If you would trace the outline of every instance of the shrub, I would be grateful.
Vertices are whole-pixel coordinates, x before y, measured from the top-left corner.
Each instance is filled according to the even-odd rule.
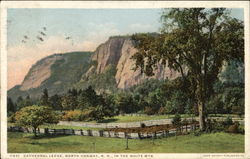
[[[200,136],[202,133],[199,129],[197,130],[195,130],[190,133],[194,136]]]
[[[147,126],[143,123],[141,123],[140,126],[141,128],[145,128]]]
[[[148,107],[145,107],[144,112],[145,114],[149,115],[153,115],[154,114],[154,110],[150,107],[146,106]]]
[[[233,125],[233,122],[231,117],[229,116],[223,121],[223,125],[229,127],[227,126]]]
[[[230,125],[227,131],[227,132],[232,133],[238,133],[238,125],[234,124],[235,125]]]
[[[236,121],[234,124],[229,126],[227,132],[232,133],[238,133],[239,131],[239,124],[240,126],[239,122]]]
[[[212,121],[209,119],[207,119],[206,128],[206,132],[211,132],[212,130]]]
[[[62,120],[71,121],[82,121],[80,120],[81,118],[81,111],[79,110],[75,110],[71,111],[67,111],[66,110],[65,115],[62,116]]]
[[[81,111],[81,110],[66,111],[65,114],[64,116],[63,114],[62,120],[71,121],[77,121],[92,120],[96,120],[98,121],[103,119],[104,118],[104,114],[102,108],[101,110],[100,106],[96,106],[98,107],[90,107]]]
[[[158,114],[162,115],[166,114],[166,108],[164,107],[160,107],[159,112],[158,110]]]
[[[172,120],[172,124],[176,126],[179,126],[181,123],[181,116],[179,114],[175,114],[175,115]]]
[[[8,122],[13,123],[16,121],[15,118],[15,114],[13,114],[8,117]]]
[[[238,129],[238,133],[245,134],[244,125],[239,125]]]
[[[224,131],[224,126],[223,122],[218,122],[217,120],[213,119],[213,121],[211,123],[211,128],[212,132]]]

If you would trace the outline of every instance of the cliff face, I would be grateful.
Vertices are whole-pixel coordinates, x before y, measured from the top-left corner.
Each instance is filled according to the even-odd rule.
[[[89,61],[92,53],[88,52],[73,52],[71,53],[59,54],[55,54],[44,58],[40,60],[33,65],[24,79],[21,85],[16,86],[9,90],[8,91],[8,96],[15,100],[19,96],[24,96],[31,95],[29,97],[40,98],[42,92],[44,88],[47,88],[49,92],[49,95],[60,94],[64,93],[68,89],[72,87],[75,83],[81,79],[81,74],[84,74],[89,68]]]
[[[53,64],[54,64],[56,60],[58,60],[62,59],[62,56],[58,56],[60,55],[56,56],[52,56],[44,59],[40,62],[39,62],[31,68],[29,72],[26,76],[22,84],[21,85],[20,90],[23,91],[33,88],[36,88],[40,86],[42,82],[49,78],[51,75],[51,69],[50,69]]]
[[[123,46],[125,39],[126,38],[119,37],[117,38],[111,38],[106,42],[105,43],[100,45],[96,50],[93,56],[92,57],[92,61],[97,61],[96,73],[98,74],[103,72],[108,65],[113,64],[111,65],[116,65],[118,62],[121,56],[121,50]]]
[[[148,78],[167,79],[165,78],[172,79],[173,79],[181,75],[175,71],[168,69],[170,68],[165,68],[161,65],[158,65],[158,69],[154,71],[155,75],[151,77],[146,77],[140,73],[140,69],[135,71],[133,69],[135,65],[135,63],[131,58],[137,51],[137,49],[133,46],[132,42],[129,37],[114,37],[112,38],[111,38],[103,44],[98,47],[91,59],[91,60],[96,62],[97,64],[96,68],[92,67],[90,68],[88,72],[94,72],[98,74],[103,73],[106,68],[110,65],[114,65],[116,68],[116,72],[115,76],[117,87],[120,88],[125,89],[130,87],[139,83],[143,80]],[[87,74],[87,76],[91,76],[91,74]]]

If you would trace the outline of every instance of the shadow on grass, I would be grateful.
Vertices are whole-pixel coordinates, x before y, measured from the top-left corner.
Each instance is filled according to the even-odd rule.
[[[117,121],[119,119],[113,118],[111,119],[106,119],[96,122],[99,123],[108,123]]]
[[[45,134],[39,134],[36,136],[32,135],[30,136],[26,136],[26,138],[32,139],[36,139],[34,140],[39,139],[44,139],[55,138],[69,136],[71,135],[59,135]]]

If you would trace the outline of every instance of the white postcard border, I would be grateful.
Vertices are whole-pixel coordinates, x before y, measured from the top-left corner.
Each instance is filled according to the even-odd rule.
[[[115,8],[119,9],[126,8],[153,8],[194,7],[204,7],[208,8],[215,7],[238,8],[244,8],[245,39],[245,131],[245,153],[201,153],[197,154],[193,153],[182,153],[178,154],[160,153],[155,153],[151,154],[145,153],[138,153],[134,154],[130,153],[96,153],[99,157],[104,158],[157,158],[161,159],[166,158],[250,158],[250,130],[249,126],[250,122],[250,101],[249,103],[250,95],[249,91],[250,89],[250,76],[249,41],[249,1],[134,1],[82,1],[84,2],[76,1],[56,1],[52,2],[40,1],[2,1],[1,4],[1,156],[3,159],[12,158],[19,158],[17,159],[25,158],[41,158],[67,158],[66,155],[71,155],[73,156],[68,158],[94,158],[92,157],[85,157],[88,155],[93,155],[93,153],[84,154],[80,153],[79,154],[63,153],[17,153],[7,153],[7,114],[6,110],[7,80],[7,53],[6,49],[7,39],[7,30],[6,26],[7,20],[7,8]],[[145,157],[133,157],[132,157],[129,155],[141,155]],[[58,155],[64,155],[61,157],[55,157]],[[80,157],[73,157],[74,154]],[[143,155],[147,155],[150,157],[146,157]],[[104,155],[103,157],[100,155]]]

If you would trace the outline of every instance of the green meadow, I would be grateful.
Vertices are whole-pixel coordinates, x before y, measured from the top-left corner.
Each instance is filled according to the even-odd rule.
[[[42,135],[37,138],[34,138],[33,134],[13,132],[8,132],[8,153],[95,153],[162,153],[244,153],[244,135],[240,134],[217,133],[203,134],[199,136],[195,136],[191,134],[182,136],[172,137],[157,139],[145,139],[141,140],[137,139],[129,139],[128,144],[128,149],[126,149],[126,140],[117,138],[94,137],[88,136],[42,136]]]

